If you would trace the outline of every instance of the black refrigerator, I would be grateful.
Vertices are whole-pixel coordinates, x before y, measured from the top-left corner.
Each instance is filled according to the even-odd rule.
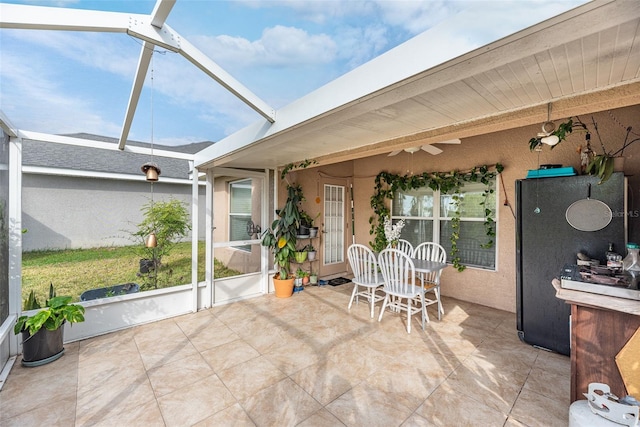
[[[551,281],[559,276],[565,264],[576,264],[577,253],[581,252],[606,265],[605,255],[611,242],[615,251],[624,257],[626,252],[626,182],[622,172],[617,172],[601,185],[597,177],[586,175],[516,180],[516,201],[517,205],[516,224],[516,275],[517,329],[520,339],[525,343],[566,355],[570,355],[570,306],[556,297]],[[605,203],[611,210],[611,221],[602,229],[595,231],[581,231],[568,224],[566,211],[573,203],[583,199],[598,200]]]

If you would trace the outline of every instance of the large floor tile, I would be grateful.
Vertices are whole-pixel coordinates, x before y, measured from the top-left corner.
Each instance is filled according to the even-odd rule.
[[[224,409],[234,405],[237,401],[216,375],[211,375],[195,383],[172,392],[158,398],[158,403],[167,427],[189,426],[202,421]]]
[[[300,422],[308,418],[322,407],[320,404],[294,382],[287,378],[280,381],[244,399],[241,403],[253,421],[259,426],[295,426]]]

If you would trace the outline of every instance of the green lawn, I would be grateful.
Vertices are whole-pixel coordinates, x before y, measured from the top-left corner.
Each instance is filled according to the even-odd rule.
[[[22,296],[24,300],[32,289],[43,304],[48,295],[49,284],[53,282],[57,295],[70,295],[79,302],[80,294],[86,290],[132,282],[143,285],[142,277],[138,277],[140,256],[136,253],[133,247],[104,248],[48,251],[23,252],[22,269]],[[163,264],[159,276],[159,287],[164,287],[190,283],[191,279],[191,241],[177,244],[170,254],[163,258]],[[199,242],[198,281],[204,281],[205,259],[204,242]],[[215,277],[225,277],[240,274],[240,272],[228,269],[215,259],[214,273]]]

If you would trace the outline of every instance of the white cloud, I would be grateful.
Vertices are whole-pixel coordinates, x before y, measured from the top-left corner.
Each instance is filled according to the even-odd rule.
[[[101,134],[111,134],[118,132],[119,126],[104,120],[99,113],[100,109],[88,99],[66,92],[60,83],[50,74],[46,72],[45,63],[36,57],[25,58],[24,54],[17,54],[4,50],[2,54],[2,63],[12,63],[12,67],[1,67],[3,109],[13,124],[21,129],[51,133],[89,132]]]
[[[303,65],[332,62],[336,55],[336,43],[326,34],[312,35],[301,29],[278,25],[264,30],[259,40],[251,41],[241,37],[223,36],[203,36],[193,37],[193,43],[213,60],[230,68],[263,66],[278,67],[287,67],[293,64]]]
[[[14,30],[15,34],[7,30],[3,33],[3,37],[18,37],[21,42],[30,44],[49,49],[49,55],[57,55],[63,58],[69,59],[84,65],[110,72],[130,79],[135,71],[141,45],[141,41],[122,34],[104,34],[84,32],[46,31]]]

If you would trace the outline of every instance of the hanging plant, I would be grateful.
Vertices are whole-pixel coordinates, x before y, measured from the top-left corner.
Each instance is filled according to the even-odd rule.
[[[369,202],[375,214],[369,218],[370,228],[370,234],[374,236],[374,240],[369,243],[374,251],[380,251],[386,247],[388,243],[385,237],[384,226],[384,218],[391,215],[387,201],[393,199],[397,190],[406,191],[425,187],[448,194],[454,194],[453,199],[455,210],[451,219],[452,230],[451,241],[452,245],[451,260],[455,268],[461,271],[465,268],[458,255],[457,242],[460,236],[460,196],[458,195],[463,184],[467,182],[481,182],[488,186],[484,193],[485,219],[484,223],[486,235],[491,238],[481,247],[490,249],[494,244],[495,230],[494,211],[485,204],[490,194],[494,192],[492,185],[493,179],[505,168],[499,163],[492,167],[487,165],[475,167],[469,171],[437,172],[426,172],[416,175],[398,175],[383,171],[378,174],[375,179],[374,193]]]

